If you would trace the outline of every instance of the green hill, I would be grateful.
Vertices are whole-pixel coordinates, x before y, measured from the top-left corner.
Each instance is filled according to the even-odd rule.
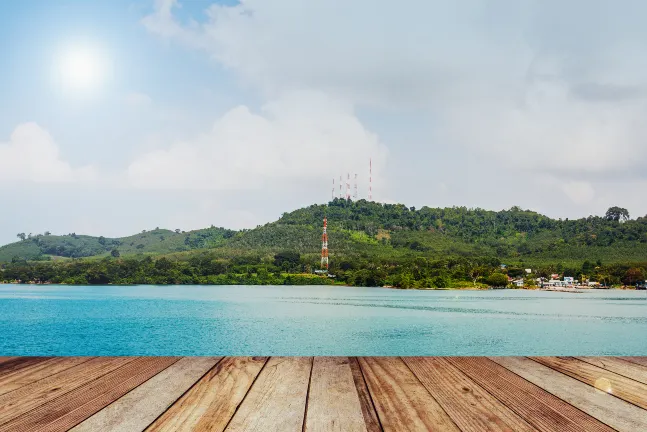
[[[492,276],[497,281],[502,281],[501,271],[515,277],[525,276],[525,268],[533,268],[533,274],[545,276],[554,273],[577,276],[582,274],[605,283],[635,283],[647,274],[647,218],[630,219],[625,209],[613,208],[605,215],[572,220],[558,220],[516,207],[498,212],[460,207],[417,209],[398,204],[386,205],[362,200],[355,202],[337,199],[326,205],[315,205],[284,214],[276,221],[250,230],[234,231],[215,227],[183,233],[159,229],[117,239],[70,234],[63,236],[39,235],[0,248],[0,262],[4,262],[3,280],[46,280],[54,282],[81,283],[295,283],[295,274],[300,274],[298,283],[330,283],[330,280],[309,276],[319,265],[322,219],[328,218],[331,272],[337,275],[337,281],[355,285],[433,286],[438,287],[484,283]]]
[[[140,254],[166,254],[216,246],[234,235],[235,231],[222,228],[211,227],[204,229],[186,232],[172,231],[158,228],[123,238],[110,238],[79,235],[73,233],[65,235],[37,235],[18,242],[0,247],[0,262],[9,262],[13,260],[41,261],[53,258],[82,258],[108,256],[113,250],[117,250],[120,256],[124,256]]]

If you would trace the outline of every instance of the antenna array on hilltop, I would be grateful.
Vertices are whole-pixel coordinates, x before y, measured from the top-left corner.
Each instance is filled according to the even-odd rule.
[[[339,180],[339,190],[338,197],[339,199],[354,200],[359,200],[359,193],[358,174],[354,173],[354,182],[352,186],[352,196],[351,193],[351,174],[347,172],[347,178],[344,183],[343,175],[340,175]],[[372,188],[372,159],[369,157],[369,173],[368,196],[369,201],[373,201]],[[332,178],[331,200],[335,200],[335,178]]]

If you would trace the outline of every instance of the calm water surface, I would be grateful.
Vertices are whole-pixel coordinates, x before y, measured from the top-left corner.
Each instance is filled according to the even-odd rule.
[[[408,291],[373,288],[274,286],[179,286],[94,287],[0,285],[0,355],[392,355],[647,355],[647,293],[643,291],[595,291],[579,294],[511,290],[483,291]]]

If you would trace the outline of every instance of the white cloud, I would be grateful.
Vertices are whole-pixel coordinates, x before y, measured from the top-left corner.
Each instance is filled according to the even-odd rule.
[[[405,148],[399,137],[405,136],[409,122],[387,121],[380,130],[393,137],[385,142],[400,164],[389,170],[393,190],[424,198],[431,205],[441,197],[425,188],[408,185],[442,181],[457,172],[475,173],[452,182],[452,204],[484,200],[487,207],[515,205],[521,196],[542,208],[567,208],[579,213],[617,204],[609,193],[621,178],[633,190],[646,178],[643,167],[647,157],[647,67],[647,32],[641,19],[647,12],[647,3],[629,0],[621,6],[602,0],[547,1],[473,0],[459,3],[419,0],[396,3],[378,0],[313,0],[306,3],[295,0],[245,0],[234,6],[214,5],[208,8],[204,22],[180,23],[172,10],[181,3],[176,0],[164,0],[156,12],[143,21],[151,32],[204,51],[273,100],[297,89],[313,89],[354,108],[378,112],[412,112],[427,128],[416,127],[418,145]],[[412,159],[433,161],[434,166],[400,182],[395,174],[405,172]],[[543,190],[537,176],[550,178],[551,190]],[[645,208],[642,201],[632,196],[625,205]],[[505,187],[506,194],[489,193]],[[395,200],[412,199],[398,195]]]
[[[149,31],[179,40],[195,48],[202,49],[274,98],[296,88],[316,89],[356,105],[427,110],[438,125],[427,132],[436,138],[430,148],[441,149],[449,145],[475,152],[488,163],[499,160],[515,165],[532,164],[561,175],[608,174],[633,167],[645,158],[647,99],[647,46],[647,33],[638,17],[647,11],[645,3],[629,2],[621,8],[604,1],[543,2],[471,0],[459,3],[413,0],[402,3],[368,0],[312,0],[305,4],[296,0],[246,0],[234,6],[213,5],[207,9],[207,21],[183,25],[173,17],[173,8],[181,5],[177,0],[162,0],[156,13],[143,20]]]
[[[58,146],[47,131],[35,123],[25,123],[16,127],[7,143],[0,142],[0,182],[26,182],[47,183],[83,181],[93,180],[96,176],[95,169],[91,166],[75,168],[60,158]]]
[[[588,203],[594,199],[595,195],[595,191],[590,183],[584,182],[575,181],[566,183],[562,186],[564,192],[574,203],[579,204],[584,204]]]
[[[385,164],[387,152],[376,135],[366,130],[355,116],[351,106],[317,92],[292,92],[265,105],[259,114],[244,106],[235,107],[218,120],[210,131],[194,139],[176,143],[168,148],[149,151],[138,158],[128,167],[128,177],[134,186],[142,188],[234,190],[256,188],[271,188],[270,182],[284,182],[325,181],[342,173],[360,173],[365,180],[369,157],[373,158],[374,169],[379,171]]]

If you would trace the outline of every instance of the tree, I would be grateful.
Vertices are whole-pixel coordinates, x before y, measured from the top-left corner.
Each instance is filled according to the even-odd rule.
[[[106,241],[105,237],[104,236],[100,236],[98,239],[99,244],[104,245],[105,245]]]
[[[505,274],[499,273],[492,273],[486,280],[486,281],[489,286],[496,287],[504,287],[508,285],[508,278]]]
[[[608,209],[605,216],[606,220],[619,222],[620,221],[625,221],[629,220],[630,216],[628,210],[620,207],[615,206]]]
[[[486,273],[487,269],[485,267],[481,266],[470,266],[468,273],[473,282],[474,286],[476,286],[477,280]]]
[[[168,259],[164,257],[163,257],[155,261],[155,268],[159,270],[166,271],[172,268],[172,262]]]
[[[275,254],[274,259],[274,265],[281,268],[286,269],[284,270],[294,269],[298,264],[300,260],[300,253],[293,251],[282,251]]]
[[[45,231],[44,235],[46,236],[50,236],[51,234],[51,232],[49,231]]]
[[[17,236],[21,241],[24,241],[26,238],[26,234],[24,233],[18,233]]]
[[[113,249],[111,252],[111,256],[115,258],[116,258],[120,257],[120,253],[117,249]]]
[[[639,281],[644,280],[644,274],[642,269],[635,267],[636,268],[631,268],[627,270],[622,280],[626,285],[635,285]]]
[[[175,233],[179,234],[181,230],[179,229],[175,229]]]

